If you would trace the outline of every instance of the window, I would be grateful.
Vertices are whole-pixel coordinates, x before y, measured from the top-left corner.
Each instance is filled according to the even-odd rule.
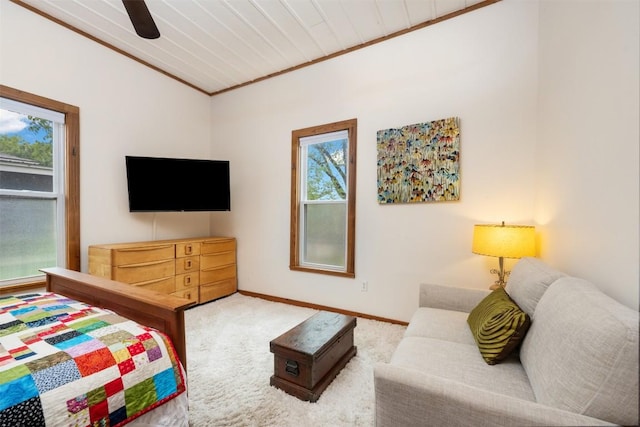
[[[355,277],[355,205],[357,118],[345,121],[292,131],[291,229],[290,246],[290,269],[351,277]]]
[[[79,157],[78,153],[79,131],[79,111],[76,107],[0,85],[0,285],[4,290],[31,284],[41,285],[43,275],[38,269],[55,266],[61,266],[76,270],[80,270],[79,229]]]

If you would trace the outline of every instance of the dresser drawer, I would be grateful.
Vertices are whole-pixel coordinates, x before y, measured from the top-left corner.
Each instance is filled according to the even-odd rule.
[[[191,256],[195,256],[200,255],[201,247],[199,242],[188,242],[184,243],[177,243],[175,246],[175,254],[176,258]]]
[[[135,283],[135,286],[143,287],[148,290],[151,290],[166,294],[176,291],[176,287],[174,277],[164,277],[164,278],[153,280]]]
[[[177,291],[189,288],[198,286],[200,284],[199,277],[199,272],[191,272],[193,273],[180,274],[175,276],[175,290]]]
[[[175,275],[175,261],[171,258],[170,260],[145,263],[119,266],[112,268],[112,272],[113,280],[119,281],[131,284],[167,277]]]
[[[200,268],[200,256],[194,256],[192,257],[176,258],[175,263],[175,270],[176,274],[180,274],[190,272],[198,271]]]
[[[171,244],[165,244],[167,245],[148,246],[116,249],[112,252],[113,256],[112,263],[113,266],[118,266],[130,264],[137,264],[169,259],[174,259],[175,255],[175,245]]]
[[[228,252],[222,252],[213,254],[205,255],[201,255],[200,260],[200,268],[204,270],[214,268],[230,265],[236,263],[236,255],[234,251]]]
[[[189,299],[198,303],[200,302],[199,297],[199,289],[196,287],[192,288],[191,288],[184,290],[173,292],[171,295],[183,298]]]
[[[236,247],[236,243],[234,239],[221,239],[219,240],[215,240],[203,241],[201,244],[201,255],[204,255],[221,252],[235,251]]]
[[[230,266],[205,270],[201,270],[200,275],[200,281],[201,285],[228,279],[236,279],[236,265],[230,265]]]
[[[236,278],[222,281],[208,284],[200,286],[200,303],[206,302],[208,301],[226,296],[236,292],[237,288]]]

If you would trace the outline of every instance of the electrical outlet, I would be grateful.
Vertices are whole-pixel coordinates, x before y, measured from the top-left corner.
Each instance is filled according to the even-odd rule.
[[[367,281],[363,281],[361,284],[361,291],[363,292],[367,292],[368,290],[368,283]]]

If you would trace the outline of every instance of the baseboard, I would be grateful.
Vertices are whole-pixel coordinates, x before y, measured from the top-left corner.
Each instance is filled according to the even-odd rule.
[[[239,293],[246,296],[255,297],[270,301],[282,303],[319,310],[329,311],[362,318],[385,322],[404,326],[408,325],[408,322],[401,321],[392,319],[369,315],[364,313],[355,312],[311,303],[305,302],[258,293],[242,290],[238,290]]]

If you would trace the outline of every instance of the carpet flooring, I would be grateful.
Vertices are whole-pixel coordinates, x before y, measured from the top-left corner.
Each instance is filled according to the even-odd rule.
[[[270,341],[314,314],[316,310],[236,294],[189,310],[186,315],[188,377],[190,413],[189,426],[249,426],[308,427],[374,426],[374,414],[373,365],[378,362],[388,362],[406,327],[358,317],[354,337],[357,353],[323,393],[316,403],[304,402],[268,384],[273,371],[273,355],[268,347]]]

